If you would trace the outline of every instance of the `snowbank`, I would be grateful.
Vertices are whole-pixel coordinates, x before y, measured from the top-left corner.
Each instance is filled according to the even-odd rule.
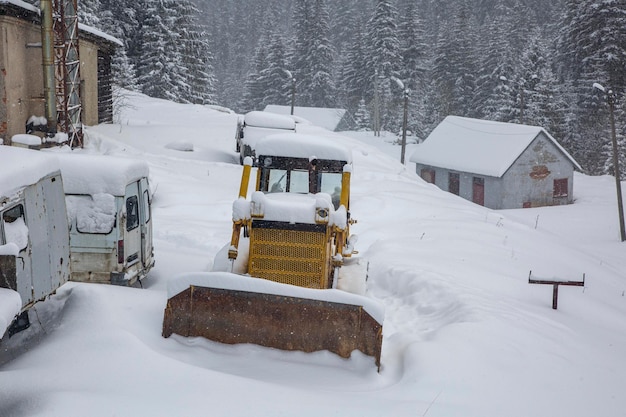
[[[305,288],[291,285],[278,283],[263,279],[244,276],[223,272],[201,272],[185,274],[168,281],[168,299],[186,290],[192,285],[230,290],[272,294],[282,296],[296,297],[352,305],[360,305],[379,323],[383,323],[384,315],[384,307],[373,299],[339,290],[331,289],[322,290]]]

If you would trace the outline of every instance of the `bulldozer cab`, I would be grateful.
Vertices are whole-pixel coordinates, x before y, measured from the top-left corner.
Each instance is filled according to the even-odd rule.
[[[324,193],[330,195],[334,208],[339,209],[343,170],[348,161],[328,160],[302,158],[261,156],[260,160],[258,190],[268,193],[282,192],[311,194]]]

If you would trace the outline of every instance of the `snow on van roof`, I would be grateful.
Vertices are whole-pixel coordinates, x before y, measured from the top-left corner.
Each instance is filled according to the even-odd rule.
[[[447,116],[431,133],[423,143],[418,144],[409,161],[417,163],[496,177],[501,177],[537,136],[542,133],[571,161],[576,168],[581,169],[578,164],[543,127],[476,119],[454,116]]]
[[[318,159],[346,161],[348,163],[352,163],[352,154],[350,150],[328,137],[309,135],[296,133],[294,134],[275,134],[266,136],[258,141],[255,147],[256,156],[266,155],[302,158],[310,158],[314,157]]]
[[[8,197],[11,193],[19,188],[37,183],[42,178],[59,170],[58,160],[50,155],[36,150],[32,150],[10,146],[0,145],[0,186],[0,197]]]
[[[124,196],[127,184],[148,176],[149,172],[148,164],[144,161],[100,155],[96,155],[76,153],[60,153],[54,153],[59,159],[66,194],[85,194],[92,195],[103,193],[119,196]]]
[[[245,114],[244,120],[246,125],[249,126],[261,127],[277,129],[284,129],[293,130],[296,128],[296,124],[293,118],[286,116],[265,112],[259,111],[252,111]]]

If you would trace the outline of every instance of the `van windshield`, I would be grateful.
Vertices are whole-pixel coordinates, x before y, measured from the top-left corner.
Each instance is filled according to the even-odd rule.
[[[67,208],[72,226],[75,224],[78,232],[92,234],[107,234],[111,232],[115,226],[116,214],[115,197],[110,194],[103,193],[92,195],[70,195],[66,197]]]

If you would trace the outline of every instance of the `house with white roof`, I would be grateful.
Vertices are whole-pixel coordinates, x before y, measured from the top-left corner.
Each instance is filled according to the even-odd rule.
[[[294,115],[297,122],[303,119],[316,126],[319,126],[331,131],[336,131],[344,129],[347,127],[347,122],[344,120],[347,113],[345,109],[337,108],[305,107],[294,106]],[[291,106],[273,105],[267,105],[264,110],[264,112],[286,115],[291,115]]]
[[[445,190],[478,204],[494,209],[506,209],[568,204],[573,202],[573,170],[582,170],[580,166],[554,138],[542,127],[482,120],[453,116],[448,116],[436,127],[423,143],[418,145],[410,160],[416,164],[416,172],[423,179]]]

